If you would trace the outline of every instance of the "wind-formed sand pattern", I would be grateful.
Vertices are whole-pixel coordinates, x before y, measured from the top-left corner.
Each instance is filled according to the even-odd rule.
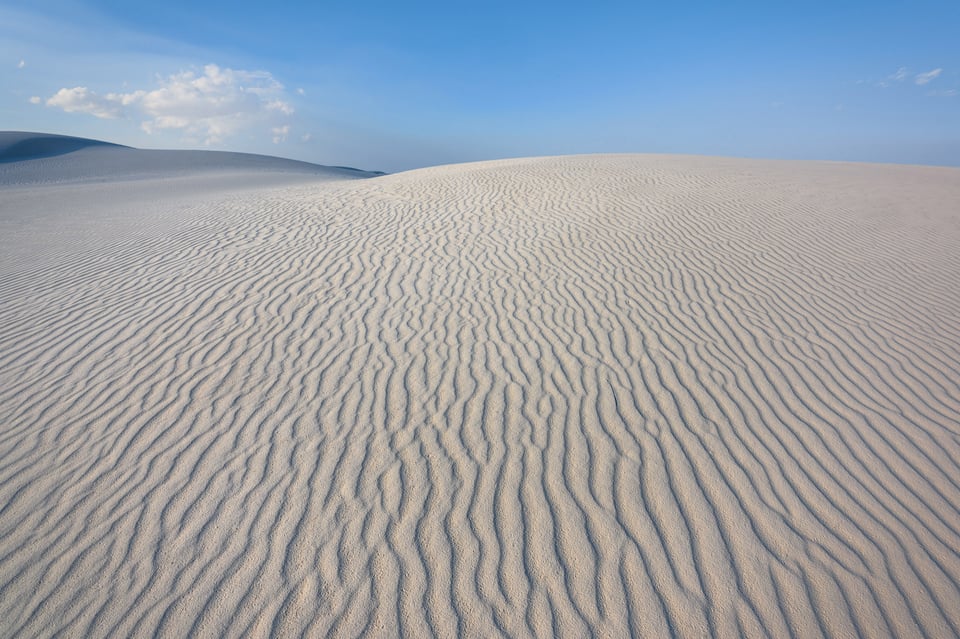
[[[948,637],[960,635],[960,175],[957,169],[656,156],[585,156],[516,160],[443,167],[363,180],[335,180],[181,197],[137,197],[134,183],[120,202],[109,184],[13,187],[0,191],[9,248],[0,278],[0,636],[338,636]],[[54,205],[68,208],[72,231],[64,238],[61,218],[40,215]]]

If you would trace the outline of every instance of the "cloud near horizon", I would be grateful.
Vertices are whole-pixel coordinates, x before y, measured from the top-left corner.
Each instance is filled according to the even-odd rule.
[[[191,137],[202,139],[205,144],[216,144],[241,131],[259,126],[276,137],[275,129],[289,126],[285,121],[295,110],[285,98],[284,87],[267,71],[232,70],[208,63],[201,73],[185,71],[160,79],[158,88],[150,91],[141,90],[125,93],[109,93],[101,95],[83,86],[61,89],[46,101],[47,106],[59,108],[66,112],[86,113],[102,119],[128,118],[141,120],[141,129],[149,134],[163,130],[177,130]]]

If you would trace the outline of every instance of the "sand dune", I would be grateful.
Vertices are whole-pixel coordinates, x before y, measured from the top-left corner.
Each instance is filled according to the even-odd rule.
[[[55,157],[88,148],[97,147],[109,147],[115,149],[123,149],[130,148],[103,141],[62,135],[13,131],[0,131],[0,163],[4,163]]]
[[[23,185],[130,181],[135,180],[211,177],[217,175],[233,177],[230,187],[276,185],[279,180],[308,175],[318,178],[341,179],[371,177],[383,173],[363,171],[347,167],[330,167],[276,157],[219,151],[142,150],[90,139],[48,134],[7,131],[0,131],[0,186],[7,187]]]
[[[957,169],[659,156],[588,156],[503,161],[428,169],[365,180],[314,179],[238,192],[218,188],[148,199],[113,183],[0,189],[0,222],[17,233],[18,256],[0,262],[0,636],[347,636],[946,637],[960,635],[960,175]]]

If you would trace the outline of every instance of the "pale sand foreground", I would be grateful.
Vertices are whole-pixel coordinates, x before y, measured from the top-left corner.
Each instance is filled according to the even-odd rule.
[[[960,169],[645,156],[591,156],[507,161],[437,168],[366,180],[311,183],[252,191],[212,190],[186,198],[92,184],[0,189],[5,245],[0,278],[0,636],[422,636],[950,637],[960,630]]]

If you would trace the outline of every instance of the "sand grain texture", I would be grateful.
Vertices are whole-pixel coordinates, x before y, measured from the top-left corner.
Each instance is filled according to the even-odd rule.
[[[365,180],[310,182],[168,199],[109,196],[111,185],[39,185],[0,189],[0,213],[8,231],[0,275],[0,636],[350,636],[947,637],[960,635],[960,175],[956,169],[655,156],[586,156],[505,161],[436,168]]]

